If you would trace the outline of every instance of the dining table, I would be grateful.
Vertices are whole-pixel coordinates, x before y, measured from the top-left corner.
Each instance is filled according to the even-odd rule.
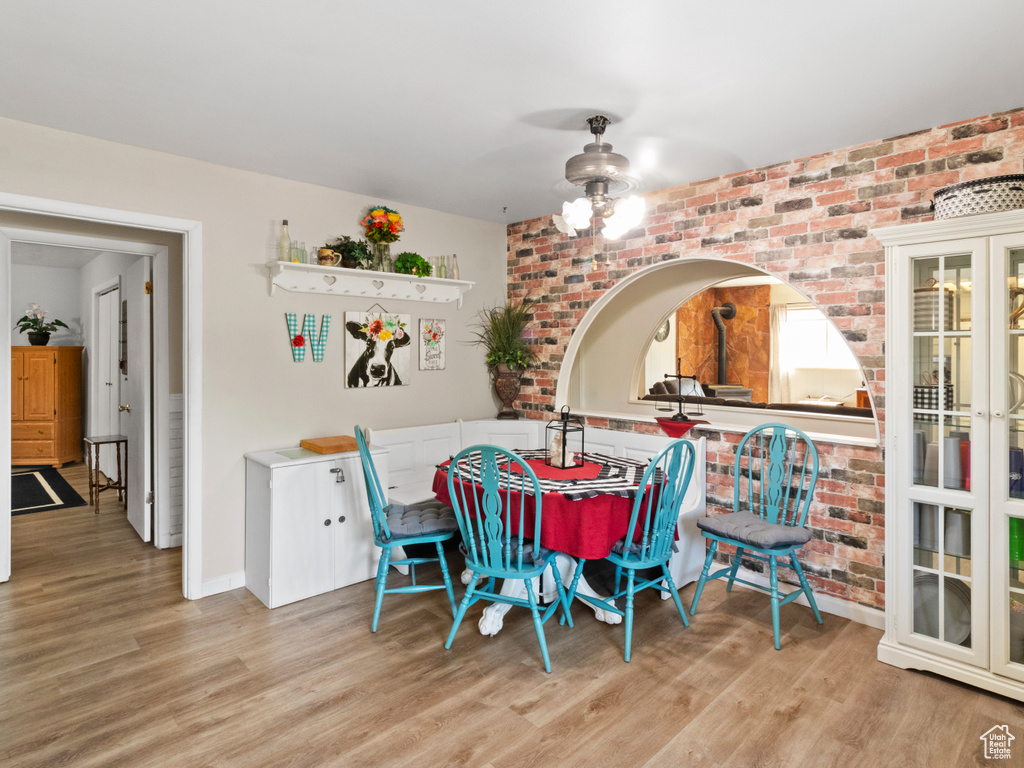
[[[597,560],[608,556],[616,542],[626,537],[633,504],[649,462],[597,453],[582,454],[582,465],[566,468],[546,464],[547,450],[515,450],[533,470],[538,479],[542,495],[541,546],[557,552],[556,565],[565,587],[570,587],[575,574],[578,559]],[[482,634],[494,635],[501,629],[504,615],[511,606],[505,603],[496,603],[486,607],[478,625]],[[448,484],[449,461],[437,465],[432,488],[437,499],[447,505],[452,505]],[[505,580],[500,594],[516,597],[525,596],[525,584],[518,580]],[[598,620],[611,624],[619,624],[623,617],[583,602],[586,606],[593,609]],[[602,599],[581,575],[577,588],[578,594]],[[534,525],[533,504],[527,501],[525,526],[532,531]],[[555,587],[538,589],[545,601],[555,599]],[[467,569],[462,576],[463,583],[469,583],[471,571]]]

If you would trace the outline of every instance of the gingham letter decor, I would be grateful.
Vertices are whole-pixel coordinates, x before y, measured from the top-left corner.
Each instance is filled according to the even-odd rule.
[[[294,362],[303,362],[305,358],[305,353],[307,346],[311,349],[314,362],[322,362],[331,319],[331,315],[323,315],[319,335],[316,330],[315,316],[311,314],[304,314],[301,334],[298,330],[297,313],[286,313],[286,319],[291,349]]]

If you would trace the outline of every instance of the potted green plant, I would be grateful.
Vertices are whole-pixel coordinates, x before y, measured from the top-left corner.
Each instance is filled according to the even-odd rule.
[[[416,275],[420,277],[429,277],[432,272],[432,267],[425,259],[416,253],[408,252],[403,252],[395,259],[394,269],[396,273]]]
[[[45,322],[46,312],[40,309],[38,304],[32,303],[24,316],[15,323],[21,333],[28,333],[30,345],[45,346],[48,342],[51,334],[59,327],[68,328],[66,324],[56,318],[49,322]]]
[[[512,406],[520,391],[523,371],[536,361],[536,356],[525,338],[525,334],[532,317],[530,309],[524,302],[509,300],[505,304],[482,310],[475,325],[476,343],[486,349],[486,361],[490,369],[495,390],[503,405],[502,409],[496,416],[500,419],[519,419],[518,414]]]
[[[355,269],[371,261],[373,257],[366,241],[362,240],[354,240],[348,236],[340,236],[329,242],[320,249],[322,253],[325,249],[333,252],[338,258],[340,266]]]

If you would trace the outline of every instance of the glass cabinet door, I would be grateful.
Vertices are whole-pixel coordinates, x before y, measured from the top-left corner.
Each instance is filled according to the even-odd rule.
[[[909,609],[901,633],[904,642],[972,664],[988,664],[988,635],[984,621],[987,614],[987,571],[978,567],[978,554],[987,546],[984,507],[978,515],[978,503],[987,491],[987,434],[982,417],[987,408],[986,375],[983,362],[987,336],[984,284],[984,239],[971,240],[908,247],[909,270],[898,282],[909,306],[905,309],[909,321],[907,369],[893,378],[903,382],[911,427],[906,452],[911,460],[909,489],[901,506],[910,519],[906,529],[912,546],[909,569],[902,569],[900,590]],[[974,475],[972,457],[982,476]]]
[[[993,237],[992,249],[993,283],[992,300],[992,452],[993,478],[991,515],[992,601],[992,668],[1000,674],[1024,681],[1024,235]]]

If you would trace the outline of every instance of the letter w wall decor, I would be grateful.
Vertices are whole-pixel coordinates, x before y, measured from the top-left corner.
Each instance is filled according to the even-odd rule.
[[[330,325],[331,315],[324,315],[321,320],[320,333],[316,332],[315,316],[311,314],[305,314],[301,334],[299,333],[297,321],[297,313],[286,313],[286,319],[289,336],[289,341],[294,362],[300,362],[304,361],[307,346],[311,348],[314,362],[322,362]]]

